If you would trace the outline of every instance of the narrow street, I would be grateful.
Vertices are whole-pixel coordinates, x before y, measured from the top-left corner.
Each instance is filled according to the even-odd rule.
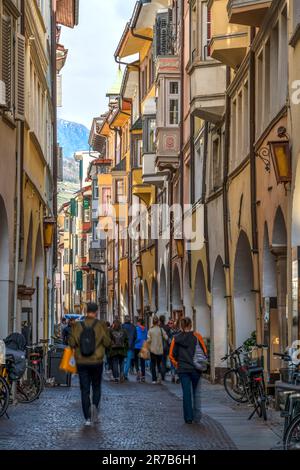
[[[142,385],[135,383],[133,375],[129,384],[117,385],[104,380],[101,410],[101,423],[90,428],[84,428],[82,419],[79,389],[76,378],[71,389],[63,388],[47,388],[43,393],[40,400],[30,405],[21,405],[10,409],[10,420],[0,420],[0,449],[13,450],[175,450],[213,450],[266,449],[277,448],[280,441],[278,423],[265,424],[256,418],[248,424],[246,420],[250,410],[243,406],[241,410],[228,400],[220,386],[214,387],[205,382],[203,386],[203,422],[199,425],[185,425],[182,418],[181,387],[168,382],[162,386],[154,386],[147,383]]]

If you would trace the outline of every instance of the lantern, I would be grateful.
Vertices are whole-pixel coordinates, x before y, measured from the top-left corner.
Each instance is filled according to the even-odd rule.
[[[44,244],[45,248],[49,248],[52,246],[54,233],[55,228],[56,224],[56,219],[52,218],[45,218],[44,221]]]
[[[270,141],[269,146],[270,150],[275,171],[277,182],[277,184],[290,182],[292,178],[291,171],[291,155],[289,143],[288,141]]]
[[[178,255],[181,258],[183,258],[184,254],[184,240],[180,239],[176,239],[175,241],[176,243],[176,247]]]

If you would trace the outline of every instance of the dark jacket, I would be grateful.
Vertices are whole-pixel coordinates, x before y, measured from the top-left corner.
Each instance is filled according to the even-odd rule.
[[[193,363],[197,342],[198,341],[206,354],[207,354],[207,350],[202,337],[199,333],[189,332],[181,332],[173,338],[170,350],[170,359],[173,364],[176,368],[178,373],[188,373],[197,371]]]
[[[127,355],[129,342],[128,340],[128,336],[126,330],[122,329],[123,328],[117,329],[110,328],[110,333],[111,343],[109,353],[109,357],[112,358],[116,356],[122,356],[126,357]],[[123,346],[116,347],[117,336],[121,335],[119,334],[123,335],[121,340],[123,344]]]
[[[96,325],[94,326],[96,339],[96,349],[94,354],[90,357],[85,357],[81,355],[80,348],[80,336],[83,330],[81,323],[82,322],[78,322],[73,326],[71,334],[68,341],[70,347],[75,349],[75,359],[77,364],[82,365],[92,365],[101,364],[103,361],[105,352],[105,348],[109,347],[111,342],[106,324],[101,321],[97,321]],[[95,320],[88,318],[85,321],[86,325],[91,326]]]
[[[135,342],[137,337],[137,333],[136,328],[132,323],[128,322],[127,322],[123,324],[123,329],[127,332],[128,338],[128,342],[129,344],[128,349],[130,350],[134,350],[135,348]]]

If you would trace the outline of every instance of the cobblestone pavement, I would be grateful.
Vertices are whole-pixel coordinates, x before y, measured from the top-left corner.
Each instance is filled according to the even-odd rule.
[[[78,385],[76,379],[72,388],[68,389],[59,387],[46,389],[39,400],[29,405],[19,405],[15,408],[10,408],[10,419],[2,418],[0,422],[0,449],[29,450],[74,450],[88,449],[93,450],[197,450],[236,449],[235,445],[223,428],[217,421],[204,414],[201,424],[197,425],[186,425],[183,421],[181,400],[165,386],[145,384],[138,384],[134,382],[123,384],[113,384],[105,381],[103,387],[103,394],[101,406],[101,423],[90,428],[84,428],[83,423]]]

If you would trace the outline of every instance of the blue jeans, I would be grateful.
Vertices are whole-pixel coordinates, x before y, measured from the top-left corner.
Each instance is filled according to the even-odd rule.
[[[127,357],[125,363],[124,370],[124,374],[125,378],[128,378],[128,374],[131,366],[131,363],[134,358],[134,351],[132,350],[128,350]]]
[[[183,393],[183,404],[184,418],[185,422],[189,422],[196,421],[200,420],[201,416],[200,401],[200,383],[201,373],[194,371],[196,372],[184,373],[178,373],[181,382]]]

